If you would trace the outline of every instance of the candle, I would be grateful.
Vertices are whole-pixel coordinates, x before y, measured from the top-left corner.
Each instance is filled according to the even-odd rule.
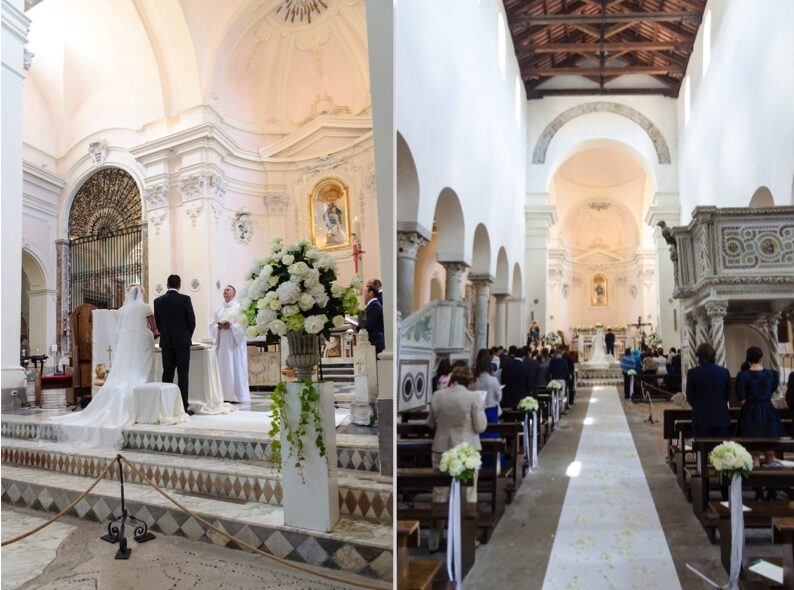
[[[359,242],[361,238],[360,227],[360,223],[357,217],[354,218],[352,233],[353,232],[359,240]]]

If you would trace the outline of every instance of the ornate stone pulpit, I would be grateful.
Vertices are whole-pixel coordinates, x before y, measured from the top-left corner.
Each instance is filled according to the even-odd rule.
[[[738,208],[696,207],[691,222],[685,227],[669,227],[663,222],[659,223],[673,262],[675,287],[673,297],[679,301],[683,325],[681,346],[684,376],[687,369],[695,365],[695,350],[701,342],[710,342],[717,351],[717,363],[726,365],[726,341],[724,329],[726,324],[742,324],[751,328],[757,333],[760,342],[770,353],[766,363],[768,367],[781,371],[777,327],[781,312],[794,309],[794,207],[779,207],[758,209]]]

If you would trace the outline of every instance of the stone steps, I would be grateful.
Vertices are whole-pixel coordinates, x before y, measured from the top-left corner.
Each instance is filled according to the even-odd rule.
[[[124,431],[124,450],[160,452],[193,456],[214,457],[224,459],[251,461],[270,461],[270,441],[265,432],[251,432],[228,430],[207,430],[141,425],[135,424]],[[337,434],[337,468],[379,473],[380,462],[377,436],[349,435]],[[5,415],[0,419],[0,432],[3,437],[31,440],[35,437],[43,416]]]
[[[229,460],[224,458],[174,454],[161,452],[124,450],[120,453],[151,479],[165,489],[208,496],[221,499],[282,505],[281,473],[268,460]],[[40,442],[4,437],[2,441],[2,462],[4,467],[8,465],[83,476],[90,478],[96,477],[107,463],[115,458],[117,452],[92,449],[65,451],[63,444]],[[392,487],[390,478],[355,470],[338,470],[338,484],[340,512],[352,517],[392,523]],[[125,467],[125,481],[143,483],[142,479]]]
[[[283,512],[280,506],[258,502],[247,502],[201,497],[174,490],[171,494],[182,504],[214,525],[267,552],[288,560],[346,572],[385,581],[392,580],[392,526],[343,515],[331,533],[314,532],[286,526],[283,522]],[[92,479],[83,475],[50,472],[43,478],[41,469],[4,465],[0,485],[2,502],[50,512],[59,512],[87,488]],[[148,485],[124,482],[126,506],[130,514],[143,521],[154,531],[169,535],[176,534],[192,540],[239,548],[235,543],[214,532],[206,530],[196,519],[184,513]],[[120,489],[117,481],[103,480],[69,513],[80,518],[103,522],[110,516],[120,514]]]

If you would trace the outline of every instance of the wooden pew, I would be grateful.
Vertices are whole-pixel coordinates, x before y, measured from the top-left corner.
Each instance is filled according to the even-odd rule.
[[[743,500],[743,505],[751,510],[744,513],[745,529],[752,528],[771,528],[773,518],[789,518],[794,517],[794,502],[787,500],[753,501]],[[747,478],[742,478],[742,489],[746,490],[760,487],[789,488],[794,487],[794,469],[780,468],[759,468],[753,470]],[[730,572],[731,531],[730,509],[718,501],[711,501],[709,506],[719,519],[719,526],[721,553],[721,561],[726,570]],[[728,478],[723,476],[721,483],[726,486],[730,484]]]
[[[415,461],[417,454],[424,454],[431,462],[432,440],[428,439],[404,440],[397,440],[398,493],[411,494],[432,491],[432,487],[448,487],[450,480],[448,475],[439,473],[428,467],[411,467],[412,461]],[[492,532],[505,510],[508,477],[512,477],[512,470],[508,468],[502,469],[502,473],[498,476],[494,467],[481,468],[478,475],[477,488],[478,494],[487,495],[488,501],[482,504],[478,503],[477,520],[478,527],[483,531],[483,542],[487,543]],[[482,456],[491,458],[492,465],[496,465],[500,454],[505,453],[505,439],[482,439]],[[427,488],[426,480],[416,481],[400,481],[400,476],[429,476],[433,474],[440,476],[445,483],[437,483]],[[420,518],[416,515],[411,516],[406,515],[405,518]],[[407,462],[404,457],[410,458]]]
[[[674,425],[677,420],[684,420],[691,419],[691,409],[676,409],[665,409],[663,412],[663,437],[666,441],[667,445],[667,461],[668,465],[674,473],[677,473],[676,452],[678,445],[678,439],[677,434],[674,429]]]
[[[773,539],[774,542],[783,545],[783,584],[782,588],[786,590],[794,590],[794,518],[788,517],[772,517]]]
[[[693,440],[692,446],[697,458],[697,477],[692,477],[692,492],[693,510],[706,530],[711,541],[715,541],[714,533],[719,523],[716,515],[708,513],[705,508],[709,506],[709,493],[712,487],[711,480],[718,478],[718,473],[708,464],[708,453],[725,440],[722,438],[702,438]],[[729,440],[739,443],[750,452],[757,452],[772,451],[779,457],[786,452],[794,452],[794,439],[740,438],[736,437]],[[757,474],[753,477],[759,478],[761,476]],[[754,484],[758,485],[769,485],[767,484]],[[777,477],[773,475],[769,477]]]
[[[397,486],[398,496],[407,492],[412,494],[418,491],[432,493],[433,487],[450,487],[450,476],[439,473],[431,468],[397,468]],[[466,489],[471,486],[463,484],[460,489],[464,500],[461,504],[461,524],[462,568],[464,578],[475,562],[475,543],[478,527],[477,515],[481,508],[480,503],[475,504],[464,501],[467,496]],[[428,506],[419,507],[398,504],[397,515],[399,520],[415,520],[432,526],[439,521],[446,523],[448,519],[448,502],[430,502]]]
[[[437,573],[445,564],[440,560],[409,559],[409,547],[418,547],[420,543],[420,523],[416,520],[398,520],[397,525],[397,590],[429,590],[433,585],[433,580]]]

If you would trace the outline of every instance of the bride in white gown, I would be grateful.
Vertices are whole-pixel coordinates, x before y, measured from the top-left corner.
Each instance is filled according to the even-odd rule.
[[[107,380],[86,408],[77,414],[54,417],[46,425],[51,429],[50,440],[54,436],[57,441],[81,447],[121,448],[123,441],[123,430],[135,421],[133,389],[150,381],[153,364],[155,327],[152,307],[144,302],[141,288],[135,284],[128,291],[121,309],[118,324],[118,338],[113,357],[114,361]]]
[[[612,360],[610,356],[606,355],[605,337],[602,331],[600,329],[594,338],[592,351],[590,359],[585,364],[590,366],[608,368]]]

